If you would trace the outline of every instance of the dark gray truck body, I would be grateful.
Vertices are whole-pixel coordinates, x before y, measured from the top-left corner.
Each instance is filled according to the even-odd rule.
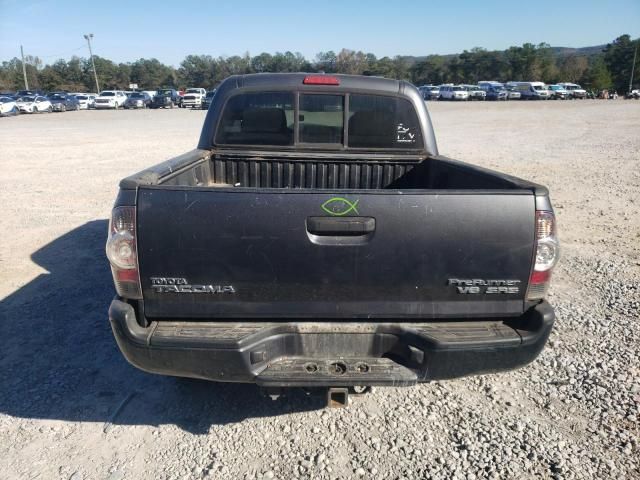
[[[552,211],[546,188],[526,181],[439,156],[428,112],[416,88],[402,81],[338,75],[339,85],[304,85],[305,74],[264,74],[232,77],[221,84],[209,109],[197,149],[122,180],[116,206],[136,206],[137,256],[142,299],[115,298],[110,309],[110,320],[119,346],[130,363],[150,372],[225,381],[255,382],[265,386],[409,385],[416,382],[512,369],[532,361],[544,347],[555,317],[547,301],[529,301],[526,296],[534,261],[536,210]],[[237,94],[292,91],[295,109],[292,145],[218,145],[215,138],[226,103]],[[348,147],[350,135],[358,131],[349,118],[349,105],[356,95],[386,96],[409,101],[415,110],[421,146],[404,150]],[[301,143],[299,103],[304,94],[343,95],[345,114],[343,145],[330,147]],[[482,285],[478,294],[468,286]]]

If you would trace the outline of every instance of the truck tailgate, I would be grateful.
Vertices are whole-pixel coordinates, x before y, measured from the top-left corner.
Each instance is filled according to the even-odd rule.
[[[386,318],[390,319],[517,316],[524,311],[524,297],[532,263],[534,240],[535,199],[531,191],[416,192],[380,191],[326,191],[152,186],[139,188],[137,221],[139,265],[146,317],[159,319],[238,318]]]

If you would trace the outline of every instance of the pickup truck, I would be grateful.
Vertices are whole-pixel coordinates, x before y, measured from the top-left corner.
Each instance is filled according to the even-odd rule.
[[[185,108],[189,107],[201,109],[205,96],[207,92],[204,88],[188,88],[182,98],[182,107]]]
[[[174,108],[174,106],[181,106],[182,99],[176,90],[171,88],[166,88],[164,89],[158,89],[157,94],[153,98],[151,104],[151,108],[157,109],[158,108]]]
[[[314,387],[350,389],[389,385],[397,386],[516,369],[534,360],[548,339],[556,315],[545,297],[559,251],[554,214],[546,187],[439,155],[428,111],[418,89],[406,82],[382,78],[342,75],[292,73],[231,76],[220,85],[208,111],[197,148],[122,180],[110,223],[106,249],[117,292],[108,313],[117,344],[129,362],[147,372],[220,381],[255,383],[264,388]]]

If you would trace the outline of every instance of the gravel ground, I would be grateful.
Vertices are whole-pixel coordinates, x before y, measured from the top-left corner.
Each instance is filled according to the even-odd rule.
[[[195,146],[204,113],[183,110],[96,112],[74,112],[0,119],[0,206],[0,300],[0,476],[4,479],[179,479],[220,478],[245,479],[298,478],[462,479],[485,478],[640,478],[640,361],[639,357],[640,265],[640,104],[622,101],[603,101],[430,104],[441,153],[548,185],[559,217],[563,257],[555,273],[550,299],[559,317],[549,345],[534,364],[518,371],[406,388],[382,388],[354,400],[348,409],[324,410],[322,400],[296,391],[277,401],[265,400],[252,385],[225,385],[148,375],[129,366],[116,348],[105,312],[113,292],[103,249],[107,220],[120,178]]]

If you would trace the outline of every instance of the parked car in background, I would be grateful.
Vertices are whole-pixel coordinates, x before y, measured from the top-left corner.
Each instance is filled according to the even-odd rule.
[[[478,85],[482,90],[487,91],[488,91],[489,88],[494,87],[504,87],[504,84],[496,81],[480,81],[479,80]]]
[[[632,99],[636,100],[640,99],[640,89],[634,89],[627,93],[624,98],[627,99]]]
[[[18,90],[15,95],[16,99],[21,97],[28,96],[43,96],[45,95],[43,91],[41,90]]]
[[[124,91],[110,90],[105,90],[98,95],[95,100],[95,109],[117,109],[121,108],[126,100],[126,95]]]
[[[16,100],[14,98],[6,96],[0,96],[0,116],[6,116],[17,115],[19,112],[18,108],[16,104]]]
[[[545,84],[542,82],[507,82],[506,87],[508,88],[512,87],[521,94],[521,98],[525,100],[545,100],[549,99],[550,95]]]
[[[550,95],[550,98],[555,100],[559,99],[564,100],[569,98],[570,94],[562,85],[553,84],[548,86]]]
[[[469,99],[469,94],[463,86],[459,85],[441,85],[439,88],[439,98],[442,100],[451,100],[453,101],[458,100],[465,101]]]
[[[201,109],[205,97],[207,92],[204,88],[188,88],[182,97],[182,102],[181,106],[184,108],[188,107],[193,108]]]
[[[202,104],[202,109],[204,110],[208,110],[208,109],[211,104],[216,91],[216,89],[208,91],[207,91]]]
[[[493,100],[497,101],[501,100],[505,101],[508,100],[509,93],[506,89],[501,83],[497,85],[492,85],[487,87],[485,91],[486,93],[486,100]]]
[[[85,109],[85,110],[90,108],[90,99],[89,95],[85,94],[75,94],[75,97],[78,101],[80,110],[81,109]]]
[[[439,97],[439,87],[432,85],[426,85],[418,87],[418,89],[422,96],[424,100],[437,100]]]
[[[520,92],[514,87],[505,87],[505,89],[507,93],[507,100],[520,100],[522,97]]]
[[[53,111],[58,112],[64,112],[68,110],[80,110],[80,105],[78,100],[75,95],[70,94],[66,93],[57,92],[49,95],[48,98],[51,103]]]
[[[150,108],[152,101],[151,97],[145,92],[132,92],[126,100],[124,104],[124,108],[130,108],[134,109],[141,108]]]
[[[463,89],[464,87],[468,93],[468,100],[486,100],[486,92],[476,85],[462,85]]]
[[[16,104],[20,112],[29,113],[52,112],[53,108],[51,103],[46,97],[39,95],[33,95],[31,96],[22,96],[16,100]]]
[[[158,92],[154,98],[151,107],[154,108],[173,108],[176,106],[181,106],[182,98],[175,89],[167,88],[163,89],[159,89]]]
[[[570,99],[585,99],[587,96],[587,92],[580,85],[572,83],[559,83],[558,85],[562,86],[568,93]]]

